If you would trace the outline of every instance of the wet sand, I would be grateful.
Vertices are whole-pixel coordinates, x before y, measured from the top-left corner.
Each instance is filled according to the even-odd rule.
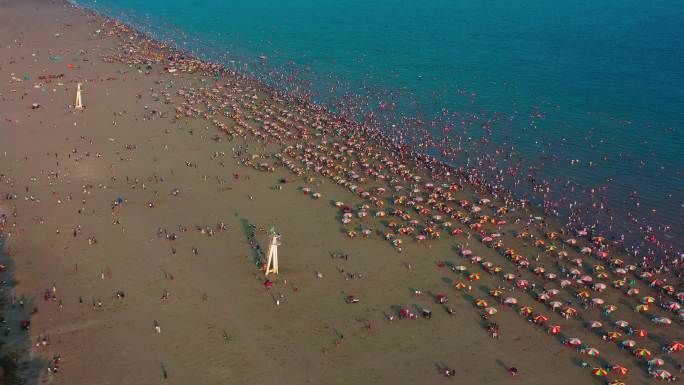
[[[584,258],[583,272],[598,262],[569,247],[570,256],[559,262],[527,239],[511,236],[522,231],[522,224],[512,222],[522,211],[499,216],[509,223],[496,227],[484,221],[486,232],[501,231],[506,244],[532,260],[530,269],[515,267],[504,254],[479,241],[478,232],[454,219],[464,233],[453,237],[444,229],[441,238],[417,242],[406,235],[400,252],[382,237],[393,218],[371,218],[376,211],[396,208],[391,203],[368,209],[369,217],[359,221],[356,206],[368,202],[360,196],[293,158],[303,173],[292,173],[273,155],[298,152],[297,144],[343,141],[333,130],[320,136],[260,139],[269,135],[249,113],[244,136],[235,133],[236,119],[186,112],[189,98],[177,93],[221,83],[234,89],[233,100],[271,100],[270,91],[238,77],[217,78],[202,72],[168,71],[169,62],[128,65],[119,44],[139,40],[121,26],[60,2],[7,0],[0,7],[0,128],[0,211],[6,212],[4,265],[9,268],[0,274],[10,302],[4,314],[11,329],[4,352],[25,347],[20,374],[28,383],[80,384],[311,384],[394,383],[518,384],[605,383],[577,364],[585,359],[591,366],[619,363],[629,368],[628,384],[650,383],[643,361],[585,327],[586,320],[601,319],[607,332],[612,321],[623,319],[649,330],[649,337],[632,337],[666,361],[666,368],[675,374],[682,354],[662,355],[660,347],[682,336],[682,326],[672,313],[673,325],[655,325],[648,315],[669,315],[655,305],[647,316],[632,310],[642,296],[652,295],[661,302],[669,300],[640,280],[634,284],[642,293],[632,299],[610,285],[603,294],[592,294],[620,307],[606,319],[599,307],[582,310],[576,319],[566,319],[532,297],[531,290],[518,288],[507,294],[543,313],[569,337],[578,337],[601,352],[599,359],[583,356],[519,314],[519,306],[505,307],[487,292],[500,285],[510,288],[514,285],[460,255],[458,245],[540,286],[545,283],[531,268],[541,266],[557,273],[575,257]],[[282,235],[280,274],[267,289],[249,241],[250,230],[265,250],[271,225]],[[480,311],[472,303],[482,297],[500,311],[490,318],[501,327],[501,339],[490,338]],[[397,308],[406,308],[415,313],[423,307],[433,310],[432,319],[398,320]],[[468,186],[455,192],[449,204],[456,206],[461,199],[480,200]],[[85,110],[73,110],[76,82],[83,82]],[[352,208],[354,220],[345,227],[335,200]],[[449,262],[481,275],[477,282],[449,269]],[[450,315],[433,298],[444,292],[456,314]],[[58,374],[47,373],[55,354],[61,357]],[[572,299],[578,287],[560,290],[559,300]],[[369,236],[348,236],[358,225],[371,230]],[[223,134],[210,120],[220,119],[232,134]],[[367,190],[392,184],[368,179]],[[31,318],[30,332],[20,330],[19,320]],[[266,172],[249,165],[263,162],[274,169]],[[302,192],[303,187],[322,194],[320,200]],[[358,296],[359,304],[345,304],[347,295]],[[442,367],[456,370],[455,377],[444,377]],[[455,290],[456,282],[470,283],[471,289]],[[348,253],[348,259],[331,258],[330,252]],[[35,346],[42,336],[49,336],[48,346]],[[515,366],[520,374],[512,379],[506,368]],[[540,240],[545,228],[530,225]],[[546,282],[546,287],[561,288],[556,282]],[[242,116],[234,106],[228,115]],[[380,198],[390,202],[391,190]]]

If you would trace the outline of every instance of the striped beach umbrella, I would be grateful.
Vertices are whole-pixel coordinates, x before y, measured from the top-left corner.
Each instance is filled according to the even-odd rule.
[[[496,314],[498,312],[496,308],[492,307],[488,307],[484,309],[484,313],[487,315],[491,315],[489,316]]]
[[[604,377],[608,375],[608,372],[604,369],[600,367],[596,367],[592,369],[592,374],[595,376],[600,377]]]
[[[614,325],[617,327],[621,328],[625,328],[629,326],[629,322],[624,320],[617,320],[619,321],[615,321]]]
[[[678,341],[673,341],[669,346],[670,350],[674,352],[684,351],[684,344]]]
[[[624,376],[628,373],[629,369],[623,366],[619,365],[615,364],[617,365],[613,365],[612,368],[613,373],[618,374],[616,375]]]
[[[610,341],[614,340],[622,336],[622,333],[616,331],[612,331],[608,333],[607,332],[607,336]]]
[[[672,378],[672,374],[666,370],[663,369],[659,369],[655,371],[654,370],[653,375],[654,377],[663,380],[668,380]]]
[[[636,346],[636,342],[633,340],[625,340],[621,342],[621,346],[629,348],[633,348]]]
[[[650,360],[646,363],[651,367],[659,367],[664,365],[665,363],[663,359],[659,358],[655,358]]]
[[[599,356],[599,352],[598,349],[591,347],[593,348],[587,348],[582,350],[582,353],[586,355],[594,357]]]
[[[512,297],[508,297],[502,302],[507,305],[514,305],[518,303],[518,300],[516,298]]]
[[[478,299],[474,301],[474,304],[478,307],[479,307],[483,308],[488,306],[488,304],[485,300],[481,299]]]

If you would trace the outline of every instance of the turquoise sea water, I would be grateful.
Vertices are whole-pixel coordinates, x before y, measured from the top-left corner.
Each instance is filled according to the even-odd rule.
[[[474,166],[487,150],[515,147],[514,155],[498,164],[502,169],[517,168],[516,177],[525,176],[516,189],[539,201],[541,196],[532,192],[535,182],[549,180],[552,197],[562,208],[576,200],[610,209],[586,214],[586,221],[598,220],[604,228],[612,224],[614,234],[626,233],[632,243],[640,243],[645,226],[654,226],[653,234],[679,251],[684,250],[684,27],[684,3],[669,0],[651,2],[635,1],[534,0],[485,2],[461,0],[437,0],[422,2],[403,0],[194,0],[76,0],[77,4],[120,18],[153,35],[207,58],[241,69],[265,81],[292,91],[307,92],[314,100],[360,116],[369,111],[377,112],[376,124],[385,125],[389,133],[426,130],[445,140],[442,144],[462,149],[451,161]],[[419,116],[423,124],[406,124],[408,116]],[[405,127],[392,131],[390,124]],[[637,222],[628,224],[627,214]]]

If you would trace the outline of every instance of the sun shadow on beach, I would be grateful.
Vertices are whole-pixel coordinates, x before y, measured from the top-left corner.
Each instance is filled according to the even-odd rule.
[[[0,383],[13,384],[36,385],[40,383],[40,374],[48,365],[48,360],[36,357],[30,357],[31,337],[28,331],[30,323],[31,314],[37,310],[34,306],[33,301],[22,297],[17,304],[13,299],[13,293],[16,282],[14,275],[14,261],[5,249],[5,239],[0,232],[0,264],[3,268],[0,278],[0,307],[2,311],[2,328],[0,336],[0,366],[4,374],[0,379]]]
[[[242,225],[245,236],[252,250],[253,256],[253,261],[256,267],[260,267],[264,262],[264,254],[262,249],[258,243],[256,239],[256,234],[255,232],[256,226],[252,225],[247,219],[243,218],[240,221]]]

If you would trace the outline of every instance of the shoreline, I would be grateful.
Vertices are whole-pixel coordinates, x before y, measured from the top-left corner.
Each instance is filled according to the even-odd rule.
[[[609,281],[620,277],[616,251],[602,241],[578,239],[573,247],[564,236],[515,210],[513,202],[490,199],[448,174],[444,165],[404,153],[392,154],[391,141],[308,105],[298,104],[254,82],[171,50],[87,9],[54,6],[31,0],[45,8],[25,31],[28,45],[7,42],[7,62],[0,63],[0,74],[11,81],[0,90],[0,114],[9,127],[0,137],[7,144],[0,193],[18,196],[3,203],[16,206],[17,216],[9,218],[6,232],[17,268],[1,274],[16,274],[15,296],[36,302],[29,334],[17,334],[34,342],[27,355],[45,360],[25,377],[46,379],[52,383],[226,383],[295,383],[327,381],[332,373],[339,382],[445,382],[441,369],[457,367],[461,381],[485,383],[507,382],[509,366],[517,366],[528,384],[545,384],[557,377],[534,369],[542,364],[581,382],[594,378],[577,359],[630,365],[632,380],[649,378],[641,363],[583,325],[584,314],[611,322],[619,316],[653,330],[653,338],[638,341],[655,352],[674,339],[682,326],[675,316],[653,305],[652,315],[671,315],[672,326],[652,325],[648,316],[632,310],[641,297],[625,298],[626,287],[638,288],[661,304],[676,297],[663,289],[677,278],[662,273],[658,291],[650,287],[639,266],[625,274],[636,282],[614,289]],[[274,225],[284,236],[280,276],[269,287],[252,260],[255,244],[267,245],[266,229]],[[582,357],[544,332],[551,323],[601,349],[601,359]],[[567,288],[537,272],[541,267],[564,278],[575,258],[583,259],[582,273],[609,284],[606,292],[594,290],[592,284],[572,282]],[[534,297],[557,286],[561,297],[574,303],[583,317],[566,319]],[[491,322],[473,302],[481,296],[501,309],[495,320],[502,328],[503,339],[491,340],[486,330]],[[578,309],[586,303],[574,294],[585,289],[620,308],[605,318],[599,305]],[[439,309],[429,321],[388,320],[397,308],[419,313],[421,308]],[[70,109],[75,81],[84,81],[86,110],[78,113]],[[518,314],[525,303],[548,315],[549,325],[534,324]],[[502,285],[520,304],[505,307],[489,294]],[[449,316],[435,300],[443,292],[457,313]],[[47,374],[45,368],[57,354],[64,360],[58,373]],[[62,72],[65,79],[38,81],[39,77]],[[360,304],[344,304],[347,295],[359,296]],[[594,244],[589,255],[579,251],[579,244]],[[667,355],[666,368],[675,373],[676,363]],[[351,256],[348,261],[329,257],[338,252]],[[457,282],[474,286],[471,290],[455,290]],[[30,6],[16,1],[8,5],[25,10]],[[603,264],[607,278],[591,266]],[[484,261],[466,257],[465,248]],[[466,265],[465,271],[451,270],[449,266]],[[514,273],[519,276],[509,281],[503,273]],[[243,230],[253,223],[254,236]],[[522,279],[535,286],[518,286]]]

